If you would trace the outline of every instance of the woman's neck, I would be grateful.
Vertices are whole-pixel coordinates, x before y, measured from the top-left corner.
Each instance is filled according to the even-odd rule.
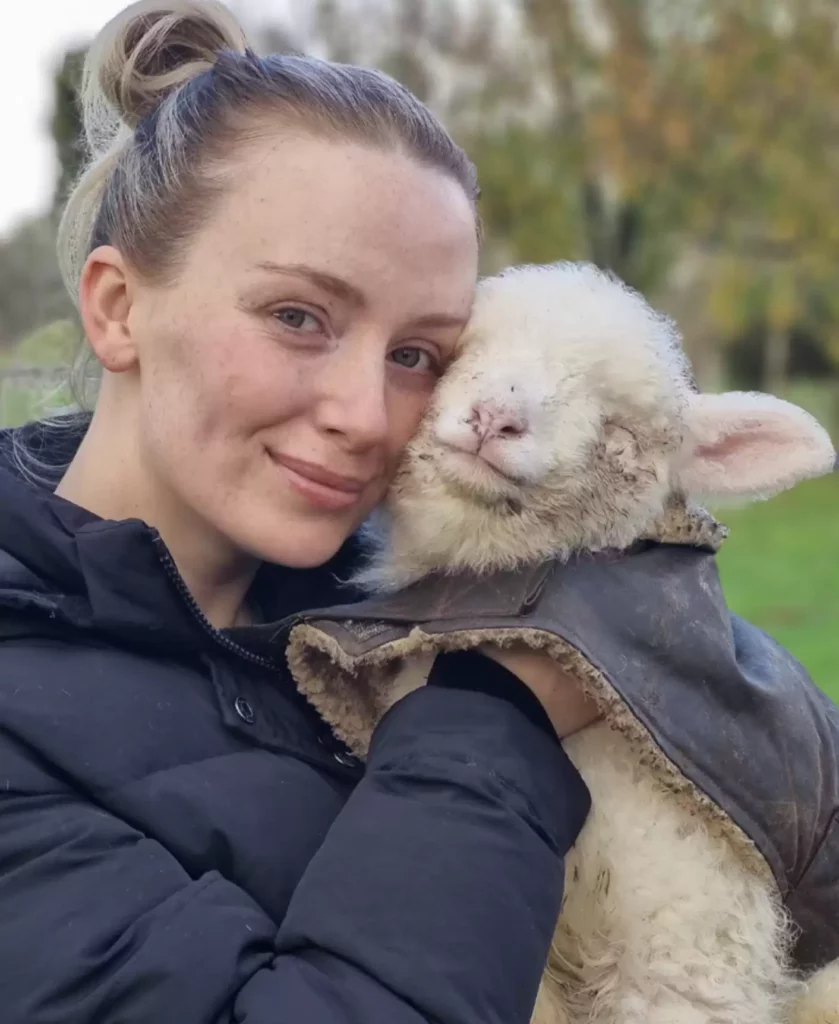
[[[129,438],[115,438],[112,431],[103,429],[102,421],[95,414],[83,441],[56,490],[58,495],[104,519],[113,520],[140,519],[159,532],[192,596],[208,621],[218,629],[247,624],[250,620],[246,599],[260,562],[238,550],[196,514],[179,503],[161,487],[155,487],[150,473],[144,472],[141,452],[133,450]]]

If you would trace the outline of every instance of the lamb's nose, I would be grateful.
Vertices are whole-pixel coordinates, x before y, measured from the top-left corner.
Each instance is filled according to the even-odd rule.
[[[520,411],[489,401],[474,404],[470,421],[470,425],[482,444],[494,438],[513,439],[526,433],[528,426],[527,421]]]

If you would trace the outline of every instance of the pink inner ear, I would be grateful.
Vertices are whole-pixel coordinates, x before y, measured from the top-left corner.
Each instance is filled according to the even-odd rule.
[[[751,498],[768,497],[793,486],[800,481],[830,472],[834,465],[835,451],[829,435],[812,416],[799,407],[773,396],[756,393],[727,392],[720,394],[697,394],[691,398],[687,417],[690,449],[683,452],[684,460],[677,471],[679,483],[688,494],[704,500],[723,499],[727,496]]]
[[[755,456],[766,456],[767,452],[778,451],[790,446],[790,439],[782,434],[774,433],[767,429],[753,429],[745,428],[738,433],[726,435],[711,443],[699,443],[694,450],[694,457],[701,459],[724,460],[738,454],[745,457],[752,448]]]
[[[781,424],[774,428],[765,422],[746,426],[719,437],[717,441],[698,443],[681,475],[681,480],[687,491],[698,496],[769,496],[790,487],[799,481],[829,471],[822,447],[806,436],[793,434]]]

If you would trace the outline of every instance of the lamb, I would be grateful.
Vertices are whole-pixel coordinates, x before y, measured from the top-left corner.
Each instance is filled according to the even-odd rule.
[[[356,580],[373,592],[398,590],[430,573],[485,573],[607,548],[625,549],[641,538],[658,536],[673,501],[765,498],[834,468],[835,450],[826,432],[802,409],[766,394],[698,394],[675,325],[619,280],[587,264],[518,267],[482,282],[472,320],[371,532],[377,550]],[[839,963],[824,969],[808,987],[786,966],[792,934],[774,885],[755,874],[660,785],[622,734],[603,721],[566,740],[566,748],[590,786],[594,810],[567,862],[566,896],[532,1024],[828,1024],[839,1021]],[[404,671],[403,692],[423,680],[418,663]]]

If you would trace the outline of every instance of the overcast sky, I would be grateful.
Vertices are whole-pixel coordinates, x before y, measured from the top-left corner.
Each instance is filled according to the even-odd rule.
[[[51,70],[68,46],[87,42],[104,23],[127,4],[127,0],[0,0],[4,28],[3,53],[0,63],[0,120],[3,145],[0,149],[0,237],[4,236],[25,216],[43,210],[49,202],[55,178],[55,160],[48,130],[51,100]],[[264,20],[274,14],[281,19],[290,0],[234,0],[227,4],[239,14]]]

